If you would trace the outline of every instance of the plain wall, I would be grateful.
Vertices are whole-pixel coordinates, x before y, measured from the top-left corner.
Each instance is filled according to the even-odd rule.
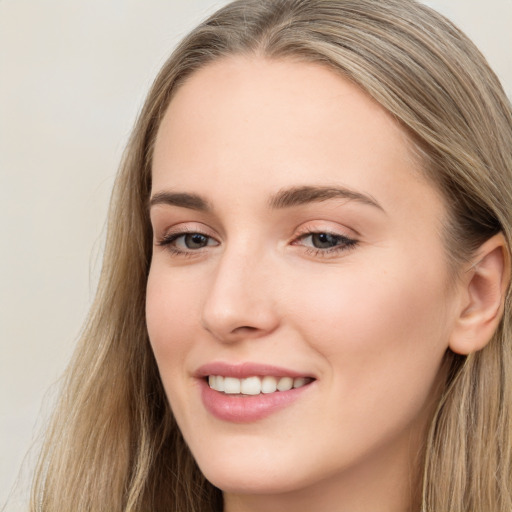
[[[117,166],[133,122],[153,78],[177,41],[193,26],[225,1],[197,0],[0,0],[0,233],[1,237],[0,336],[0,508],[6,500],[25,454],[34,441],[51,408],[56,383],[67,363],[93,296],[100,265],[107,205]],[[433,0],[426,3],[445,13],[473,38],[500,76],[508,93],[512,97],[512,0]],[[21,510],[34,456],[27,459],[18,492],[9,502],[8,510]]]

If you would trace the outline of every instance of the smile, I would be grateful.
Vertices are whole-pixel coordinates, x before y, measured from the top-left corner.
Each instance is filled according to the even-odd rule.
[[[277,392],[283,392],[302,387],[310,383],[313,379],[306,377],[298,377],[294,378],[286,376],[282,377],[269,376],[269,375],[263,377],[255,376],[240,379],[235,377],[231,377],[219,375],[208,375],[208,381],[209,387],[214,390],[225,394],[236,395],[250,395],[269,394]]]
[[[303,370],[299,370],[271,365],[252,362],[246,362],[234,364],[218,361],[202,365],[193,374],[199,384],[201,400],[206,410],[217,419],[227,422],[236,423],[249,423],[262,420],[268,416],[276,414],[289,407],[297,401],[301,402],[314,391],[318,380],[316,376],[305,374]]]

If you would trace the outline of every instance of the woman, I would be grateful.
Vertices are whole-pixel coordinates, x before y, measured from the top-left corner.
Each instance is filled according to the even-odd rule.
[[[437,13],[413,1],[241,0],[221,9],[183,41],[157,77],[132,135],[114,191],[104,266],[96,302],[68,375],[65,391],[43,454],[33,497],[33,510],[196,510],[207,511],[301,510],[506,511],[511,510],[511,344],[509,291],[512,187],[512,109],[495,76],[469,40]]]

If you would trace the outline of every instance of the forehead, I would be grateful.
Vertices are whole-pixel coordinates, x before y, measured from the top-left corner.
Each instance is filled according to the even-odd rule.
[[[195,73],[178,89],[169,106],[158,132],[153,161],[153,187],[196,187],[222,198],[229,190],[218,186],[228,184],[234,191],[252,185],[255,190],[271,192],[289,186],[333,184],[366,189],[371,195],[375,189],[387,189],[388,201],[393,204],[393,194],[401,194],[414,186],[432,188],[424,179],[411,149],[411,143],[406,133],[388,112],[353,83],[327,67],[313,63],[240,56],[227,58],[206,66]]]
[[[332,130],[349,127],[338,140],[350,147],[350,138],[357,138],[363,132],[369,133],[370,126],[379,125],[405,145],[408,141],[405,134],[391,116],[382,107],[359,88],[328,67],[313,63],[288,60],[274,60],[261,57],[248,57],[236,56],[220,60],[206,66],[191,75],[176,91],[160,127],[159,136],[172,135],[166,142],[185,140],[202,137],[203,144],[218,143],[220,139],[238,144],[244,148],[252,142],[260,144],[265,143],[270,150],[277,146],[284,149],[282,144],[294,136],[313,141],[327,137]],[[372,144],[388,143],[385,137],[372,140]],[[276,139],[275,132],[280,129],[284,129]]]

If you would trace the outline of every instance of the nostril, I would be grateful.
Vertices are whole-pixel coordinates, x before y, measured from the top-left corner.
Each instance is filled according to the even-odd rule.
[[[216,293],[212,292],[203,308],[200,320],[202,327],[218,340],[227,343],[240,341],[246,338],[255,338],[267,335],[273,332],[279,324],[279,317],[271,303],[264,301],[258,302],[257,304],[239,297],[228,297],[230,302],[227,303],[226,292],[223,296],[217,289]]]
[[[257,327],[249,326],[241,326],[236,328],[231,332],[238,332],[236,331],[242,332],[246,331],[251,332],[257,331],[258,329]]]

